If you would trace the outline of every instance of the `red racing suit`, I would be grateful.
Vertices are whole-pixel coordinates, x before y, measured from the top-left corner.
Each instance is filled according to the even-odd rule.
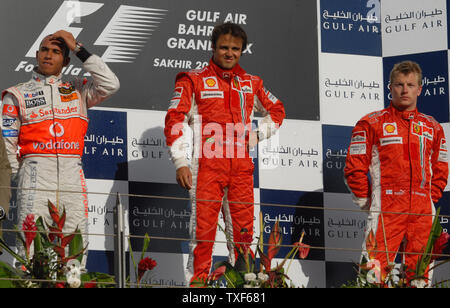
[[[81,161],[84,148],[84,139],[88,124],[87,109],[97,105],[117,91],[120,85],[116,76],[98,56],[87,54],[82,67],[92,75],[93,80],[77,79],[70,82],[63,82],[60,76],[45,76],[33,71],[31,80],[17,85],[6,90],[2,93],[3,104],[2,109],[2,129],[8,156],[18,188],[17,198],[18,214],[18,221],[20,225],[28,214],[34,214],[36,219],[41,215],[48,222],[52,222],[47,205],[49,200],[60,207],[65,207],[67,215],[64,232],[71,233],[78,227],[82,233],[87,233],[87,222],[88,209],[87,188]],[[82,236],[87,244],[87,235]]]
[[[365,116],[358,122],[353,130],[344,170],[346,182],[353,195],[353,200],[363,209],[370,209],[366,234],[366,242],[372,231],[376,242],[376,260],[380,261],[381,273],[386,274],[386,266],[394,260],[402,241],[406,240],[405,255],[405,262],[407,269],[414,271],[418,260],[427,243],[435,211],[434,205],[441,197],[447,183],[448,169],[446,140],[442,126],[430,116],[414,111],[399,111],[391,103],[389,107]],[[363,255],[369,260],[365,242],[363,248]],[[408,272],[409,277],[414,273]],[[370,172],[370,183],[368,178]]]
[[[172,161],[177,169],[184,166],[190,166],[193,177],[193,186],[190,191],[192,209],[190,228],[191,241],[187,273],[188,282],[206,278],[210,271],[212,251],[216,233],[219,211],[223,211],[227,234],[232,232],[235,240],[243,228],[253,235],[254,206],[253,189],[253,175],[254,165],[248,151],[248,139],[254,111],[262,112],[263,117],[258,126],[258,136],[260,140],[271,137],[282,123],[285,113],[283,104],[263,86],[263,82],[259,77],[248,74],[237,64],[232,70],[222,70],[212,61],[203,69],[177,74],[175,89],[165,120],[165,135]],[[234,254],[230,248],[230,261],[234,262]]]

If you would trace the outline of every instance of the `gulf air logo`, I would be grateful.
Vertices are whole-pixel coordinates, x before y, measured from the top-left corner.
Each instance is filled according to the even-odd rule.
[[[56,137],[62,137],[64,134],[64,129],[63,125],[58,122],[54,122],[49,128],[49,133],[50,131],[51,136]]]

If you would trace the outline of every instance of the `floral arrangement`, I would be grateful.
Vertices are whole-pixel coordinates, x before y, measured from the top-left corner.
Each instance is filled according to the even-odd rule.
[[[417,263],[415,269],[407,268],[405,264],[401,264],[397,269],[394,263],[388,265],[386,269],[382,270],[379,264],[376,260],[376,253],[377,247],[374,233],[370,232],[366,240],[366,249],[368,258],[363,258],[362,263],[358,265],[359,271],[356,283],[351,283],[343,285],[343,287],[380,288],[419,288],[431,286],[431,282],[427,277],[429,272],[437,267],[450,261],[450,259],[445,260],[436,264],[433,264],[439,257],[447,246],[450,235],[443,231],[439,221],[440,207],[436,212],[429,238]],[[435,285],[442,285],[444,282],[440,282]]]
[[[232,242],[237,256],[235,264],[233,265],[226,261],[217,262],[214,266],[214,270],[205,281],[201,280],[196,280],[191,285],[195,287],[218,287],[220,279],[224,278],[228,288],[286,288],[293,287],[292,282],[288,276],[287,273],[294,258],[298,254],[301,259],[305,259],[309,252],[310,246],[303,243],[304,232],[298,242],[294,243],[292,248],[280,264],[272,267],[272,260],[278,253],[282,244],[282,235],[280,231],[279,221],[276,221],[273,227],[266,245],[263,241],[263,232],[261,231],[256,248],[256,254],[252,251],[251,246],[253,239],[252,235],[245,229],[241,230],[240,236],[235,243],[229,239],[228,240]],[[261,214],[260,215],[261,230],[265,230],[264,227]],[[291,260],[285,273],[284,266],[288,260]],[[260,265],[258,269],[256,261],[258,255],[260,259]],[[267,246],[266,252],[263,251],[265,246]]]
[[[137,266],[135,261],[134,254],[131,248],[131,242],[129,237],[129,244],[131,257],[133,264],[136,278],[136,286],[139,287],[145,286],[149,286],[143,279],[145,275],[155,268],[157,265],[156,261],[148,257],[143,258],[147,250],[150,242],[150,237],[146,233],[144,237],[143,249],[141,253],[140,260]],[[130,277],[128,277],[128,282],[131,286],[130,280],[129,282]]]
[[[41,217],[37,218],[32,214],[27,215],[22,224],[23,238],[20,232],[17,232],[17,236],[25,251],[25,256],[15,253],[4,241],[0,239],[0,246],[14,257],[20,266],[14,268],[5,263],[0,262],[0,277],[4,277],[13,278],[13,280],[4,280],[0,282],[0,286],[5,287],[54,287],[58,288],[67,287],[80,287],[84,282],[81,277],[85,270],[82,268],[81,263],[85,250],[82,237],[78,229],[66,236],[62,231],[64,227],[66,219],[66,212],[64,207],[61,214],[52,202],[48,201],[48,208],[52,223],[50,224]],[[31,253],[31,248],[33,244],[33,253]]]
[[[0,288],[12,288],[16,287],[25,288],[100,288],[116,287],[114,276],[103,273],[92,272],[88,273],[81,263],[86,247],[83,247],[83,237],[77,228],[73,233],[66,235],[62,232],[66,219],[66,212],[63,207],[62,214],[53,203],[48,200],[48,208],[52,223],[48,223],[41,217],[36,219],[32,213],[28,215],[22,224],[23,238],[20,232],[16,233],[23,247],[25,256],[15,253],[0,237],[0,246],[20,263],[15,267],[0,261],[0,278],[8,278],[0,280]],[[142,278],[147,271],[151,271],[156,265],[155,261],[149,258],[144,258],[144,253],[148,247],[150,239],[146,233],[144,241],[144,248],[138,265],[134,262],[138,287]],[[128,280],[130,286],[132,283]]]

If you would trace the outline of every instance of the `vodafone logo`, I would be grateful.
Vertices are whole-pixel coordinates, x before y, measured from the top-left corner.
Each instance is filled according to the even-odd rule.
[[[53,123],[55,124],[50,125],[49,130],[50,134],[54,137],[62,137],[64,134],[64,129],[63,125],[58,122]]]
[[[2,112],[3,116],[18,117],[18,108],[13,105],[8,105],[4,104]]]

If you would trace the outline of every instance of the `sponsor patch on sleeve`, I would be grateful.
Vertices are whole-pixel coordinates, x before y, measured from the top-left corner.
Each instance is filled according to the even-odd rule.
[[[274,95],[268,90],[265,88],[264,87],[264,91],[270,101],[274,104],[278,101],[278,98]]]
[[[18,119],[12,118],[4,118],[2,121],[2,126],[5,127],[11,127],[17,120]]]
[[[357,131],[352,133],[351,144],[356,143],[365,143],[367,140],[366,136],[366,132],[364,131]]]
[[[172,96],[172,100],[179,99],[181,99],[183,91],[183,88],[181,87],[176,87],[174,91]]]
[[[5,104],[2,111],[3,116],[18,117],[19,114],[18,109],[17,107],[13,105]]]
[[[439,152],[438,161],[444,162],[448,162],[448,158],[447,153],[448,153],[446,144],[446,140],[445,138],[441,138],[440,143],[440,148]]]
[[[349,149],[350,155],[365,155],[367,147],[365,143],[354,143],[356,144],[351,144]]]
[[[2,132],[2,136],[5,137],[18,137],[18,130],[3,130]]]
[[[170,102],[168,109],[175,109],[177,108],[180,101],[180,99],[172,99]]]

